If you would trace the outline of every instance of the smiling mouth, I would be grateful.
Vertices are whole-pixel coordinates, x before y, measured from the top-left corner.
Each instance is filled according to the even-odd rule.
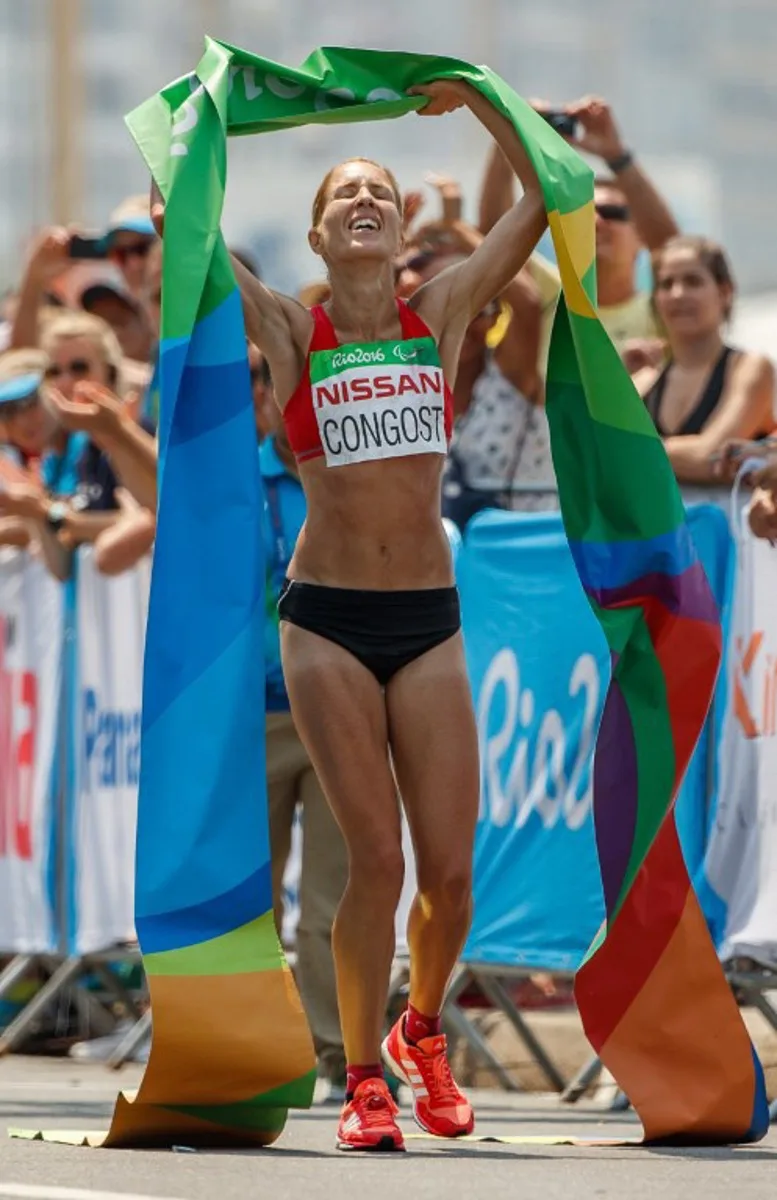
[[[373,217],[365,217],[361,216],[353,219],[349,224],[349,230],[353,232],[379,232],[381,227],[379,221]]]

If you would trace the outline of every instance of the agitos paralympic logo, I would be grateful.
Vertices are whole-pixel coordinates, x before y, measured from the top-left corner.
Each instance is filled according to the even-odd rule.
[[[13,648],[16,635],[15,623],[0,613],[0,858],[9,857],[29,861],[33,857],[32,834],[32,808],[36,736],[38,717],[38,681],[34,672],[9,670],[6,666],[6,653]]]
[[[772,654],[762,654],[766,634],[762,631],[756,631],[747,639],[740,637],[735,640],[736,658],[734,671],[733,702],[734,713],[746,738],[751,739],[773,736],[777,733],[777,664]]]

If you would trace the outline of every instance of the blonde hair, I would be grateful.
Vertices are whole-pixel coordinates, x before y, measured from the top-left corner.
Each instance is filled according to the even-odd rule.
[[[326,281],[315,281],[302,286],[298,293],[297,299],[305,308],[309,308],[326,303],[331,298],[331,285]]]
[[[374,167],[383,172],[386,176],[391,186],[397,208],[401,217],[403,210],[402,195],[397,181],[394,175],[388,168],[374,160],[360,156],[355,156],[335,165],[326,174],[317,191],[313,202],[311,215],[312,227],[317,228],[319,224],[328,200],[328,193],[333,176],[341,167],[355,163],[363,163]]]
[[[50,355],[53,347],[63,341],[80,337],[88,338],[98,347],[102,360],[108,368],[109,380],[112,387],[117,387],[120,378],[123,356],[120,344],[111,326],[101,318],[93,314],[80,311],[59,312],[44,323],[40,338],[41,348]]]

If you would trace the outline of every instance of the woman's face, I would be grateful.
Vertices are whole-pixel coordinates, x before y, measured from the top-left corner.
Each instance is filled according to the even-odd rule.
[[[102,318],[115,332],[123,353],[126,357],[141,362],[148,361],[151,349],[151,333],[148,323],[139,307],[135,308],[117,295],[106,294],[93,304],[90,310],[93,314]]]
[[[47,380],[60,391],[67,400],[72,399],[76,384],[86,381],[108,386],[109,380],[108,366],[104,359],[101,346],[88,336],[77,336],[54,341],[48,348],[50,363],[46,373]]]
[[[108,256],[111,262],[118,267],[130,291],[136,296],[140,294],[144,279],[146,259],[155,241],[153,236],[122,229],[113,235]]]
[[[708,269],[699,259],[695,251],[688,247],[664,252],[656,271],[655,288],[656,310],[670,337],[674,333],[688,337],[717,331],[725,320],[733,298],[732,289],[728,286],[718,284]]]
[[[309,233],[311,248],[328,262],[347,261],[390,261],[398,254],[402,237],[401,217],[391,181],[384,170],[369,163],[357,161],[336,168],[329,182],[327,198],[318,227]]]

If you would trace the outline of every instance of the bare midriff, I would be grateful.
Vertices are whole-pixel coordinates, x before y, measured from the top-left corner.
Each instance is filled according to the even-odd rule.
[[[440,515],[440,491],[444,458],[436,453],[328,468],[323,457],[300,465],[300,474],[307,500],[308,514],[287,573],[291,579],[327,586],[371,590],[407,590],[453,586],[454,579],[450,546]]]

